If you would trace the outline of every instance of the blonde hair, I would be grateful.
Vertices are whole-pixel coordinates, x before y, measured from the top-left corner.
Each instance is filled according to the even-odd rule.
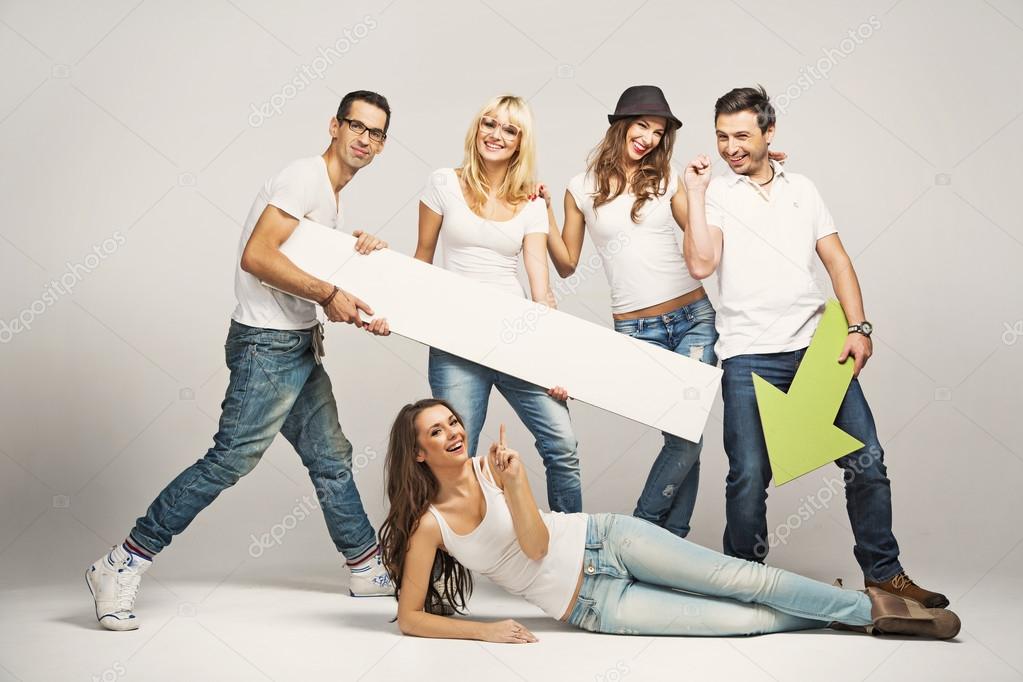
[[[517,149],[510,159],[508,170],[497,192],[498,197],[514,205],[525,201],[535,188],[535,144],[532,113],[525,99],[512,95],[502,95],[494,98],[479,110],[468,130],[465,139],[461,178],[466,187],[470,205],[477,213],[485,204],[491,188],[483,171],[483,162],[477,145],[480,123],[483,116],[492,116],[502,109],[507,111],[509,121],[520,129]]]

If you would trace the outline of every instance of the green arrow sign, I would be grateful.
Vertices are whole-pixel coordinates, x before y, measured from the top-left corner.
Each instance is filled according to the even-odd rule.
[[[830,300],[809,347],[802,360],[787,394],[754,373],[753,382],[775,485],[783,484],[863,447],[861,442],[835,426],[834,422],[851,380],[855,362],[850,357],[843,365],[837,362],[848,333],[848,323],[838,300]]]

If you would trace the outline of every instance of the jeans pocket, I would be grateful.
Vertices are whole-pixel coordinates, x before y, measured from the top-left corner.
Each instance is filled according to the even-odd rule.
[[[716,311],[709,303],[705,306],[702,306],[693,311],[692,314],[691,324],[695,327],[701,325],[709,325],[713,330],[716,320]]]
[[[296,330],[275,330],[267,331],[260,335],[256,341],[255,348],[256,352],[272,355],[285,355],[300,350],[305,343],[311,338],[311,332]]]
[[[639,334],[640,330],[638,323],[634,321],[628,321],[624,322],[614,322],[614,330],[619,333],[621,333],[634,338]]]
[[[626,568],[620,562],[614,549],[614,541],[611,537],[615,524],[616,514],[599,514],[594,517],[596,534],[588,536],[584,552],[583,571],[586,576],[608,576],[616,578],[624,577],[627,573]]]

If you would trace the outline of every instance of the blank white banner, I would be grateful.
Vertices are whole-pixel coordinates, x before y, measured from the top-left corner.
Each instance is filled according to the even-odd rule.
[[[565,386],[573,398],[692,441],[700,439],[722,376],[720,369],[624,335],[613,330],[496,289],[387,249],[364,256],[354,252],[354,237],[304,219],[280,250],[296,265],[312,275],[336,285],[366,301],[378,316],[386,317],[392,332],[544,387]],[[410,401],[422,396],[408,395]]]

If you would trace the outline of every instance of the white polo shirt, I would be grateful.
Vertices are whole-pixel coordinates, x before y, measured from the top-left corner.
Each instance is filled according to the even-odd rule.
[[[337,229],[344,227],[338,195],[334,190],[328,174],[325,160],[318,155],[294,161],[265,182],[250,208],[239,242],[235,266],[235,292],[238,303],[232,315],[233,319],[248,326],[283,330],[307,329],[317,324],[319,308],[313,303],[263,285],[257,277],[240,269],[241,256],[258,220],[267,205],[271,204],[297,219],[307,218],[323,225]]]
[[[729,169],[726,175],[712,179],[706,195],[707,224],[719,227],[723,234],[723,250],[718,270],[719,299],[715,325],[720,336],[714,350],[721,360],[738,355],[792,351],[808,346],[822,313],[826,298],[814,278],[817,240],[837,232],[832,217],[815,186],[807,177],[786,171],[780,164],[771,161],[776,175],[768,194],[746,176],[737,174]]]

